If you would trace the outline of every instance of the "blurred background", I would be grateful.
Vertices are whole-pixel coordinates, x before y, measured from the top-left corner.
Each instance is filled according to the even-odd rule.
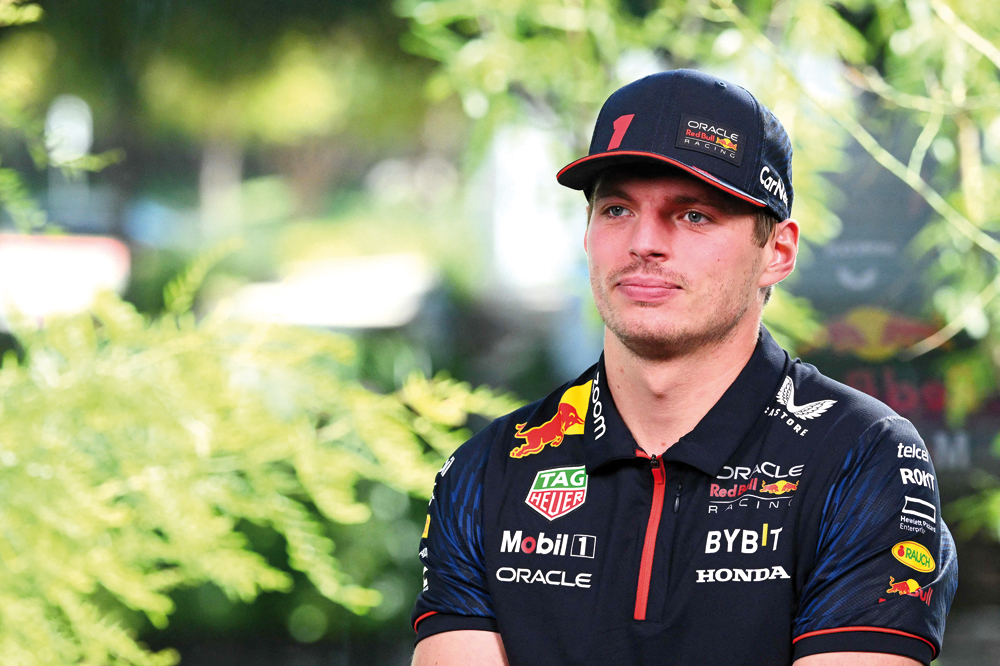
[[[747,87],[780,117],[794,142],[795,216],[803,227],[801,260],[765,311],[765,321],[784,346],[838,380],[875,396],[917,425],[934,460],[946,518],[958,541],[961,577],[939,665],[1000,663],[1000,300],[1000,5],[990,0],[220,0],[0,1],[0,347],[0,486],[10,500],[0,513],[0,662],[23,664],[87,663],[222,665],[408,664],[414,638],[407,619],[422,576],[416,551],[434,473],[453,448],[494,417],[578,375],[600,355],[603,329],[592,305],[582,243],[585,201],[554,182],[557,169],[585,153],[600,104],[617,87],[652,72],[684,66],[711,72]]]

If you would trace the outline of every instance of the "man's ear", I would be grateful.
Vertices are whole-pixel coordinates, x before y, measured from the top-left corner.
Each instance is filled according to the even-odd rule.
[[[764,261],[763,270],[758,287],[765,287],[778,283],[790,274],[794,268],[797,256],[799,233],[799,224],[793,219],[787,219],[776,225],[764,248]]]
[[[585,253],[587,252],[587,234],[589,230],[589,226],[590,222],[592,209],[590,204],[588,202],[586,209],[586,216],[587,222],[584,235],[583,242]]]

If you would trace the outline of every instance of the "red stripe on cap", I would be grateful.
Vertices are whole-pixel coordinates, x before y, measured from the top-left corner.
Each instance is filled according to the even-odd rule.
[[[417,631],[417,627],[420,622],[430,616],[437,614],[437,611],[432,611],[425,613],[420,616],[415,620],[414,625],[414,631]]]
[[[614,151],[589,155],[573,162],[562,169],[557,173],[557,180],[567,171],[576,166],[594,159],[622,155],[628,155],[649,157],[672,165],[682,169],[702,180],[739,198],[759,207],[768,207],[766,202],[753,198],[718,179],[702,169],[688,165],[668,157],[656,153],[641,151]]]
[[[856,627],[848,627],[819,630],[803,634],[792,639],[793,644],[804,638],[820,635],[845,632],[876,632],[893,634],[916,639],[922,641],[931,647],[932,651],[932,657],[938,656],[933,644],[925,638],[909,633],[898,630],[878,627],[860,626]]]

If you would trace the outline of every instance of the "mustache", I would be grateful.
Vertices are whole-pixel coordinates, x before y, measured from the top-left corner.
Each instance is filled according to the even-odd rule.
[[[639,260],[632,263],[610,273],[607,278],[607,284],[612,286],[618,283],[625,278],[629,277],[640,276],[656,277],[675,284],[684,289],[688,289],[688,282],[682,274],[676,271],[659,267],[660,266]]]

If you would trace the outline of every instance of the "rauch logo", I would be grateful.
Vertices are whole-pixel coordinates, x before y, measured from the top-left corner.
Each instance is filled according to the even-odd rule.
[[[920,572],[926,573],[934,571],[936,567],[935,562],[930,552],[922,545],[913,541],[905,541],[896,544],[892,548],[892,555],[901,563],[911,568]]]
[[[539,471],[525,500],[527,504],[549,520],[553,520],[566,514],[583,505],[586,497],[588,479],[585,466],[550,469]]]

